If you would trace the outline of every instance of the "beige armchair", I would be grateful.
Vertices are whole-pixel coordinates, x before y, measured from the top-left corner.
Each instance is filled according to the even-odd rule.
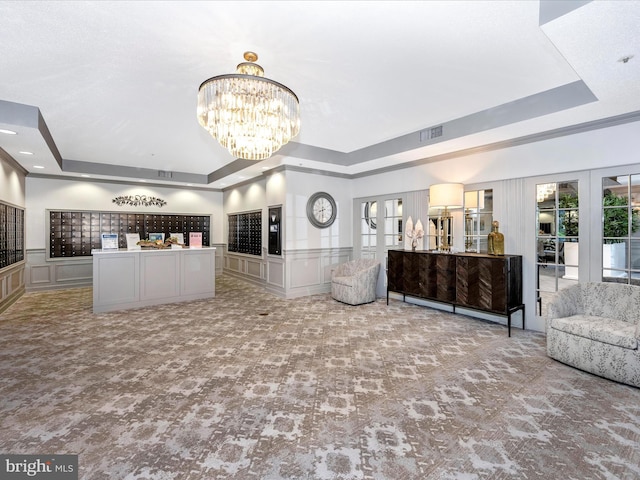
[[[640,318],[637,314],[640,310],[640,287],[617,283],[607,283],[590,282],[575,284],[557,292],[547,308],[546,329],[547,351],[548,356],[561,362],[591,373],[623,383],[640,387]]]
[[[332,272],[331,279],[331,295],[335,300],[352,305],[357,305],[372,302],[376,300],[376,288],[380,267],[380,261],[373,259],[358,259],[338,265]]]

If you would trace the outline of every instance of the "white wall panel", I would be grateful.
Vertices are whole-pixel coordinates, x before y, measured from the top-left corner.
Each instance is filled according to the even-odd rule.
[[[352,246],[352,207],[351,180],[338,177],[306,173],[294,171],[286,171],[286,200],[284,213],[286,234],[285,243],[285,250],[324,248],[328,249]],[[306,208],[309,197],[314,193],[320,191],[324,191],[330,194],[335,199],[338,211],[336,220],[330,227],[322,229],[314,227],[307,218]]]
[[[0,155],[0,200],[13,205],[23,207],[25,204],[25,176],[14,168],[14,165]]]
[[[265,208],[266,202],[266,182],[264,178],[256,179],[254,183],[240,185],[224,192],[224,202],[225,224],[226,222],[226,214],[250,211],[255,210],[261,210]]]
[[[550,174],[628,164],[637,162],[640,148],[640,121],[610,127],[497,150],[489,151],[426,164],[415,167],[358,178],[353,181],[353,196],[357,198],[390,193],[427,189],[431,184],[445,182],[460,182],[465,184],[495,181],[546,174]]]
[[[25,214],[26,234],[26,249],[45,248],[48,237],[45,231],[45,213],[46,209],[71,210],[86,210],[143,213],[154,212],[168,214],[210,214],[212,217],[210,243],[219,243],[223,242],[222,215],[222,193],[199,190],[188,190],[151,186],[93,182],[82,182],[59,179],[27,177],[26,182],[26,210]],[[112,202],[115,197],[129,195],[145,195],[160,198],[167,202],[164,207],[150,206],[119,206]]]

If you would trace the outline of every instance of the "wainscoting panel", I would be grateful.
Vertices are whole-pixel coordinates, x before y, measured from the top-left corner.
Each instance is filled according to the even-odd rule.
[[[292,251],[285,251],[285,258],[286,264],[285,271],[286,275],[285,280],[286,287],[285,294],[287,298],[292,298],[321,293],[328,293],[331,289],[331,271],[339,264],[350,260],[354,249],[350,248],[300,250]]]
[[[2,312],[18,299],[25,291],[25,262],[19,262],[3,269],[0,273],[0,312]]]
[[[277,287],[284,289],[285,286],[284,281],[284,263],[282,259],[275,260],[267,258],[267,284],[272,286]]]
[[[58,259],[51,261],[46,261],[46,249],[33,249],[26,252],[25,287],[27,292],[66,288],[91,287],[93,279],[93,261],[91,256],[83,257]]]
[[[224,265],[224,272],[259,285],[265,285],[265,274],[266,268],[264,256],[253,256],[231,252],[224,247],[220,249],[223,253]]]
[[[48,265],[35,265],[30,267],[31,285],[40,284],[51,284],[51,276],[52,271]]]
[[[350,248],[348,252],[345,251],[333,252],[328,256],[323,258],[323,277],[324,283],[331,283],[331,275],[334,268],[338,265],[346,262],[352,259],[352,251]]]
[[[286,298],[294,298],[303,296],[330,292],[331,271],[339,264],[351,259],[353,250],[350,246],[345,248],[284,251],[281,257],[267,255],[265,248],[262,258],[236,254],[225,250],[224,257],[225,273],[244,279],[253,283],[263,285],[265,289],[274,294]]]
[[[19,289],[24,287],[24,268],[19,268],[12,271],[8,277],[8,284],[9,292],[14,292]]]
[[[224,264],[224,258],[225,244],[213,244],[212,242],[211,246],[216,248],[215,255],[215,268],[216,276],[223,274]]]
[[[261,260],[246,259],[246,273],[250,276],[256,278],[261,279],[263,278],[262,271],[262,266],[263,264]]]
[[[242,262],[240,258],[231,256],[227,256],[227,263],[226,268],[234,272],[243,273],[241,268]]]
[[[70,265],[68,264],[54,264],[55,278],[56,283],[61,283],[92,282],[92,276],[93,268],[92,263],[78,262]]]
[[[325,283],[323,278],[321,275],[321,259],[319,255],[318,257],[292,259],[290,263],[290,273],[291,271],[289,286],[294,289],[296,288],[314,286]]]

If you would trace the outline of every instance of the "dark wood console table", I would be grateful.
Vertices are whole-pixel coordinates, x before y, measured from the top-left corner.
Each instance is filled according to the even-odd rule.
[[[507,317],[508,336],[511,331],[511,314],[522,309],[523,326],[524,330],[525,306],[522,300],[522,255],[492,255],[472,253],[449,254],[426,251],[389,250],[388,257],[387,305],[389,300],[389,292],[401,293],[404,299],[409,296],[452,305],[454,314],[456,307],[471,309]]]

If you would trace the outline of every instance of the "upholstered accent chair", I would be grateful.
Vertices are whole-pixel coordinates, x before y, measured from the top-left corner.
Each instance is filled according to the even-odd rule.
[[[376,286],[380,269],[380,261],[373,259],[357,259],[339,265],[332,271],[331,280],[331,290],[332,298],[338,301],[352,305],[358,305],[372,302],[376,300]]]
[[[576,284],[559,291],[547,306],[546,329],[548,356],[571,366],[618,382],[640,387],[640,287],[617,283],[602,283],[592,282]]]

